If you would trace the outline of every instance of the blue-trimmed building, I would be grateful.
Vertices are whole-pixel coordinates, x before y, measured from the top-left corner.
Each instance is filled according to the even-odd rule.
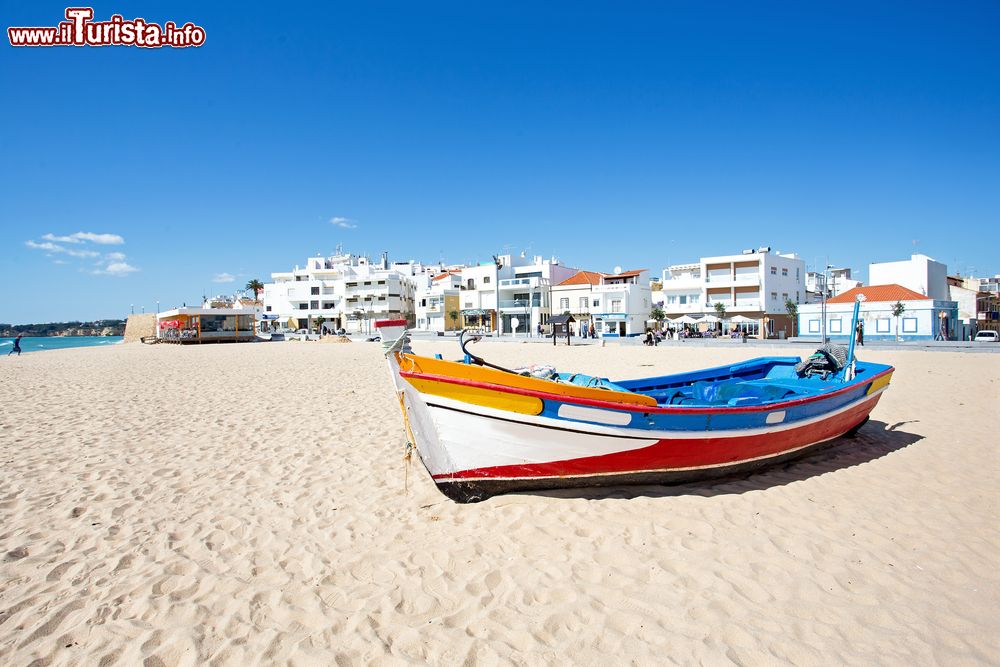
[[[831,340],[849,341],[854,304],[859,296],[863,296],[860,311],[865,340],[901,340],[905,341],[932,340],[945,336],[951,340],[955,340],[958,317],[958,305],[956,301],[934,299],[896,284],[854,288],[828,300],[826,310],[826,333]],[[803,337],[820,337],[823,331],[822,305],[817,303],[799,305],[798,310],[798,336]],[[903,305],[903,311],[898,317],[892,313],[897,302]]]

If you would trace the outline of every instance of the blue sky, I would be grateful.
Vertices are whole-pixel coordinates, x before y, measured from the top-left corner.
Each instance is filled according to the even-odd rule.
[[[159,23],[192,21],[207,30],[207,44],[197,49],[76,48],[20,49],[0,45],[1,126],[0,196],[0,321],[15,323],[124,316],[130,307],[188,304],[302,262],[312,252],[331,252],[338,243],[354,252],[453,262],[484,259],[501,248],[560,257],[570,265],[605,271],[615,266],[652,268],[761,245],[859,269],[921,251],[963,272],[1000,273],[1000,5],[990,2],[946,5],[926,3],[406,3],[336,1],[288,5],[161,2],[96,4],[97,20],[118,13]],[[3,27],[58,24],[66,4],[38,2],[2,5]],[[212,282],[225,273],[236,282]]]

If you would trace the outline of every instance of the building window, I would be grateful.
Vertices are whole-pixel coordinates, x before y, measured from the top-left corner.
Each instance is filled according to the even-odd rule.
[[[800,268],[797,267],[796,270],[796,280],[799,281],[800,279]]]
[[[588,298],[584,296],[579,298],[579,304],[580,312],[586,312],[588,305]]]
[[[770,295],[771,300],[773,301],[777,301],[777,293],[775,292],[771,292]]]
[[[600,300],[596,298],[592,300],[592,307],[597,308],[598,308],[600,304]]]
[[[783,277],[787,277],[788,275],[788,269],[786,268],[782,268],[782,275]]]
[[[560,310],[564,311],[569,309],[569,298],[560,298],[559,305]]]
[[[313,286],[312,288],[311,286],[311,295],[319,295],[321,289],[317,286]]]
[[[904,317],[902,320],[902,333],[917,333],[917,318],[908,317]]]
[[[777,275],[777,269],[775,266],[771,266],[770,269],[770,274],[773,275]]]
[[[782,302],[784,303],[788,301],[788,293],[782,293]]]
[[[271,306],[266,306],[265,308],[266,312],[271,312],[272,308]]]
[[[485,276],[483,279],[483,283],[485,284],[489,284],[491,282],[491,278],[489,276]]]
[[[813,318],[808,321],[808,329],[809,333],[820,333],[820,323],[819,319]]]
[[[890,322],[889,318],[876,318],[876,333],[890,333]]]
[[[796,304],[799,304],[800,302],[800,292],[798,291],[796,291]]]
[[[308,310],[308,304],[304,303],[300,303],[302,304],[299,304],[299,310]]]
[[[829,319],[829,329],[830,333],[842,333],[843,331],[842,327],[843,323],[842,319],[838,318],[834,319]]]
[[[619,299],[612,299],[611,302],[610,312],[622,312],[622,301]]]
[[[475,290],[475,281],[472,277],[467,280],[467,289],[470,290]]]

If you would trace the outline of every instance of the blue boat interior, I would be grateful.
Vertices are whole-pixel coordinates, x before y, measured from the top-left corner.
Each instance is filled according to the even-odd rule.
[[[609,389],[643,394],[655,398],[659,405],[700,406],[740,406],[759,405],[811,396],[843,388],[845,384],[862,384],[888,366],[857,361],[855,378],[849,383],[845,383],[840,373],[825,378],[817,375],[802,377],[795,370],[801,360],[797,357],[763,357],[736,364],[658,377],[611,382],[601,378],[603,384],[589,386],[602,386]]]

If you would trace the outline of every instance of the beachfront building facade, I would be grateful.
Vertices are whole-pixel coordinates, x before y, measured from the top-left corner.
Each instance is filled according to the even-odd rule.
[[[556,257],[548,259],[538,256],[527,258],[523,253],[519,256],[499,255],[496,260],[464,267],[461,271],[460,295],[462,327],[486,333],[516,336],[533,336],[546,326],[551,313],[551,286],[573,275],[577,270],[562,265]]]
[[[462,276],[460,268],[444,271],[428,279],[425,285],[418,287],[415,299],[415,327],[419,330],[441,333],[461,330],[461,286]]]
[[[652,307],[652,298],[648,269],[639,269],[608,274],[590,271],[579,271],[551,288],[552,312],[557,315],[573,315],[576,334],[588,335],[593,331],[597,336],[610,338],[638,336],[644,333]]]
[[[414,306],[417,278],[429,269],[418,262],[390,263],[384,253],[377,263],[367,257],[350,254],[338,254],[327,257],[319,256],[307,258],[305,268],[295,267],[292,271],[271,273],[272,282],[264,285],[262,317],[269,328],[330,332],[342,329],[352,333],[370,333],[375,319],[407,319],[412,325],[415,315]]]
[[[849,290],[862,285],[861,281],[854,279],[850,268],[831,268],[824,272],[810,271],[806,273],[806,279],[805,283],[806,295],[802,302],[808,303],[821,302],[825,293],[826,298],[831,298]]]
[[[843,343],[849,342],[852,332],[851,325],[855,301],[862,296],[859,314],[865,340],[890,340],[913,341],[940,339],[946,336],[953,340],[955,336],[954,330],[958,315],[958,305],[955,301],[934,299],[897,284],[857,287],[830,299],[826,302],[826,334],[830,340]],[[798,311],[800,337],[819,338],[823,333],[823,305],[814,303],[800,305]],[[893,313],[893,308],[898,302],[904,308],[898,316]]]
[[[660,289],[652,294],[652,301],[662,309],[668,320],[688,322],[687,326],[703,331],[707,329],[728,330],[735,320],[748,337],[765,338],[786,338],[794,335],[795,320],[788,312],[787,303],[803,304],[806,296],[806,274],[804,261],[793,253],[781,254],[764,247],[732,255],[705,257],[696,262],[672,265],[664,270],[659,285]],[[721,304],[725,314],[718,323],[719,312],[715,304]]]

